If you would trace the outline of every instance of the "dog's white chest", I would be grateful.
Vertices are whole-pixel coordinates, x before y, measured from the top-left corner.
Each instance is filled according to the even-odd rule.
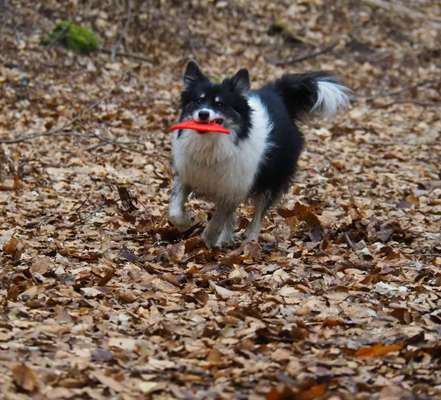
[[[192,131],[183,131],[178,139],[178,133],[175,134],[172,147],[174,166],[183,184],[188,185],[193,190],[211,200],[238,203],[246,199],[251,189],[261,161],[267,146],[266,139],[271,128],[268,115],[260,100],[256,97],[250,97],[249,103],[253,110],[252,119],[252,126],[247,139],[238,140],[234,133],[228,136],[211,133],[200,135]]]
[[[193,132],[183,132],[180,138],[173,141],[173,154],[175,167],[183,183],[189,186],[196,192],[214,201],[221,200],[239,202],[245,199],[252,185],[255,172],[257,166],[251,167],[240,154],[240,148],[225,137],[201,137]]]

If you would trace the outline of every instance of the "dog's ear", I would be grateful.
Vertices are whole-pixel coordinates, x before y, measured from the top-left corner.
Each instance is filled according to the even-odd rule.
[[[191,61],[187,64],[183,77],[184,86],[187,88],[189,87],[196,82],[200,80],[207,80],[206,76],[203,74],[198,65],[193,61]]]
[[[240,92],[244,93],[249,91],[250,87],[250,80],[249,73],[247,69],[240,69],[231,79],[231,83],[233,87],[233,89],[237,90]]]

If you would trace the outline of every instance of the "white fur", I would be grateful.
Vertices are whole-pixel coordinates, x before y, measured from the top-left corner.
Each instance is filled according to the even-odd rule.
[[[248,195],[255,178],[259,164],[268,148],[267,138],[271,128],[271,122],[265,106],[257,95],[248,96],[248,102],[252,110],[251,118],[252,126],[249,137],[245,139],[237,141],[237,137],[234,131],[229,135],[210,133],[200,135],[192,131],[183,131],[180,137],[175,133],[172,145],[172,150],[174,165],[183,184],[191,186],[195,191],[216,202],[223,202],[236,205],[245,200]]]
[[[340,109],[344,109],[349,105],[350,99],[350,92],[348,88],[340,84],[327,80],[319,80],[317,83],[318,91],[317,96],[317,100],[313,107],[312,106],[311,112],[318,111],[322,113],[326,117],[330,117],[336,114]]]

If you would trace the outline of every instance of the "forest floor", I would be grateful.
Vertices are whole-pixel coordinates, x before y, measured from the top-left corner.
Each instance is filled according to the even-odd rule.
[[[284,399],[441,399],[441,50],[441,7],[438,1],[221,1],[130,1],[130,12],[122,1],[76,1],[25,2],[12,0],[0,2],[0,396],[5,399]],[[284,73],[322,69],[334,71],[356,94],[350,109],[333,121],[311,120],[301,124],[307,141],[295,182],[281,204],[267,216],[259,242],[226,250],[207,250],[199,237],[212,205],[193,198],[190,202],[199,222],[183,235],[168,225],[166,213],[171,182],[169,125],[177,118],[182,71],[188,59],[194,59],[215,79],[248,67],[254,87]],[[40,39],[61,19],[70,19],[93,29],[102,37],[103,48],[116,50],[116,58],[105,51],[82,56],[61,48],[41,46]],[[250,219],[252,207],[241,207],[237,236]]]

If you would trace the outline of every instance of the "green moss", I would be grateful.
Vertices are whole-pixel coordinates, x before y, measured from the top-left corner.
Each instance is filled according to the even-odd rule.
[[[99,40],[97,36],[93,31],[68,21],[62,21],[56,25],[52,32],[42,39],[42,44],[47,45],[60,45],[70,50],[80,53],[88,53],[97,50],[99,47]]]

